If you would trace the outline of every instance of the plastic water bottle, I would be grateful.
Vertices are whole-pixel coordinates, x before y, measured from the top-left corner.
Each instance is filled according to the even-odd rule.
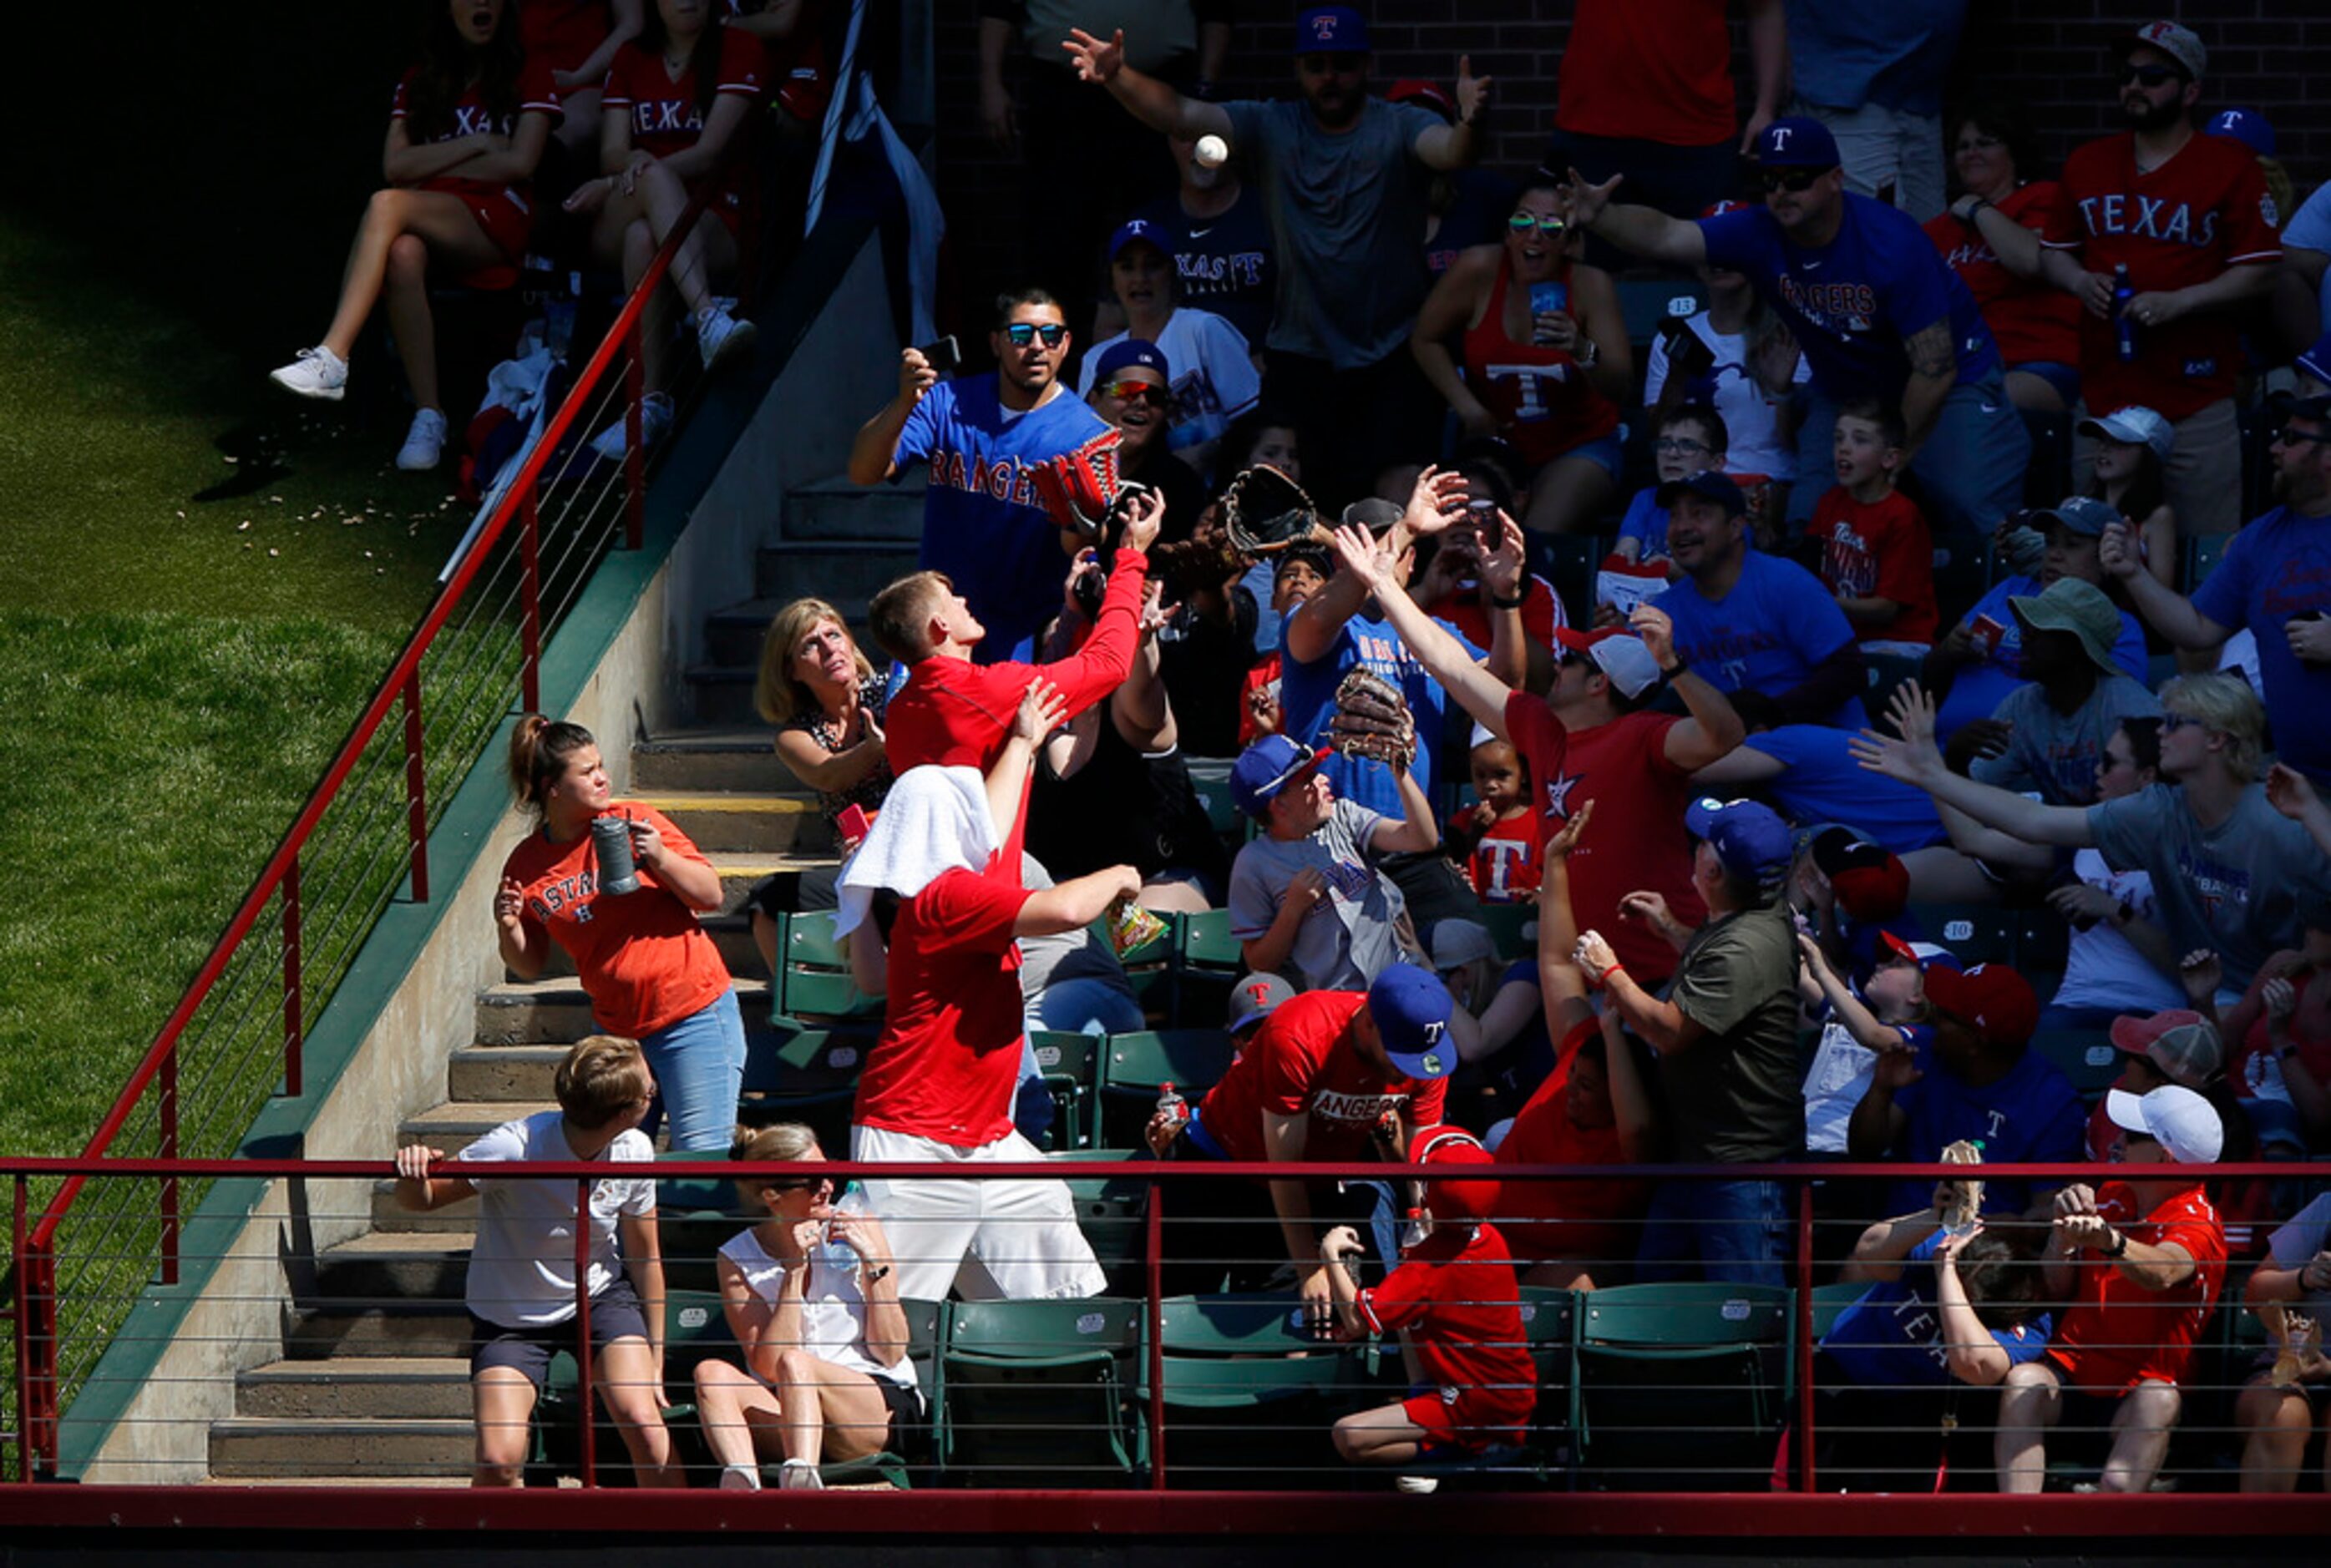
[[[2114,269],[2111,312],[2115,328],[2117,358],[2123,363],[2132,363],[2137,358],[2136,323],[2127,309],[2136,294],[2126,263],[2117,263]]]
[[[1156,1107],[1158,1114],[1166,1118],[1169,1128],[1176,1134],[1188,1123],[1189,1114],[1186,1101],[1173,1083],[1168,1081],[1161,1084],[1161,1091]]]
[[[1406,1219],[1401,1240],[1401,1249],[1404,1253],[1422,1244],[1426,1239],[1427,1233],[1423,1219],[1423,1211],[1420,1208],[1411,1208],[1406,1211]]]

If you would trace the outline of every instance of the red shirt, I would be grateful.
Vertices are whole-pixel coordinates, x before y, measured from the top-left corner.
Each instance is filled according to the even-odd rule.
[[[696,914],[644,867],[639,868],[640,889],[625,896],[599,894],[596,859],[589,833],[558,844],[539,829],[527,836],[506,859],[501,876],[519,884],[528,946],[546,936],[571,956],[601,1029],[633,1039],[652,1033],[701,1011],[729,989],[731,982],[724,963]],[[609,813],[655,826],[670,851],[699,864],[709,865],[692,841],[661,813],[637,802],[616,802]]]
[[[1485,1224],[1470,1228],[1441,1226],[1405,1256],[1379,1287],[1359,1292],[1356,1305],[1364,1325],[1378,1335],[1406,1328],[1423,1382],[1437,1387],[1469,1437],[1495,1441],[1498,1428],[1518,1429],[1527,1424],[1537,1401],[1537,1374],[1520,1316],[1518,1284],[1510,1255],[1496,1227]]]
[[[855,1105],[854,1122],[970,1149],[992,1143],[1012,1131],[1011,1107],[1021,1063],[1023,1015],[1018,974],[1022,960],[1013,934],[1020,910],[1031,895],[1019,882],[1016,854],[983,874],[959,869],[945,872],[901,907],[891,934],[885,1028],[862,1069]]]
[[[1534,898],[1541,880],[1543,837],[1539,818],[1535,811],[1525,811],[1516,816],[1495,821],[1480,836],[1467,859],[1469,878],[1479,899],[1485,903],[1518,903]]]
[[[1822,543],[1821,578],[1832,592],[1889,598],[1902,607],[1891,624],[1860,632],[1860,640],[1932,643],[1937,632],[1938,621],[1933,579],[1933,547],[1928,527],[1916,504],[1897,489],[1872,503],[1859,502],[1841,486],[1832,486],[1817,501],[1811,534]]]
[[[2073,296],[2039,279],[2023,279],[2010,271],[1973,226],[1945,212],[1926,223],[1926,232],[1948,265],[1970,292],[1996,340],[2003,360],[2010,367],[2034,361],[2076,366],[2079,356],[2079,333],[2081,306]],[[1994,205],[2000,214],[2043,236],[2062,221],[2064,188],[2055,181],[2036,181],[2021,185]]]
[[[2062,182],[2069,197],[2045,237],[2050,248],[2079,250],[2083,268],[2110,276],[2117,263],[2126,263],[2136,292],[2164,291],[2208,282],[2235,264],[2272,263],[2281,256],[2280,215],[2268,192],[2256,157],[2238,140],[2196,133],[2164,165],[2144,175],[2136,171],[2133,133],[2085,143],[2068,158]],[[2082,399],[2090,409],[2110,411],[2136,403],[2155,409],[2174,423],[2232,394],[2241,361],[2239,314],[2224,309],[2200,310],[2162,327],[2137,327],[2137,359],[2125,366],[2117,357],[2115,324],[2080,311]]]
[[[2198,1334],[2211,1315],[2223,1278],[2228,1250],[2219,1216],[2199,1185],[2182,1190],[2140,1220],[2134,1192],[2124,1183],[2108,1183],[2098,1192],[2098,1211],[2135,1241],[2149,1245],[2175,1244],[2190,1254],[2197,1266],[2184,1283],[2164,1291],[2147,1290],[2129,1280],[2117,1266],[2092,1252],[2077,1256],[2074,1302],[2058,1326],[2047,1354],[2061,1367],[2073,1385],[2085,1391],[2120,1393],[2146,1379],[2178,1383],[2189,1368]]]
[[[1736,134],[1731,39],[1725,0],[1581,0],[1559,69],[1556,124],[1562,130],[1601,137],[1641,138],[1675,146],[1699,146],[1733,139]]]
[[[1508,737],[1527,764],[1540,809],[1541,836],[1550,836],[1584,800],[1596,802],[1596,823],[1569,857],[1573,907],[1581,929],[1600,930],[1635,980],[1647,986],[1672,975],[1679,955],[1644,922],[1619,916],[1618,902],[1628,892],[1644,889],[1663,894],[1674,917],[1689,927],[1704,922],[1707,911],[1690,879],[1692,858],[1682,816],[1697,793],[1689,775],[1668,759],[1664,744],[1676,717],[1641,711],[1583,730],[1569,730],[1536,696],[1518,691],[1508,698],[1505,717]]]
[[[1255,692],[1267,688],[1275,705],[1278,699],[1281,671],[1280,655],[1273,651],[1248,670],[1242,682],[1240,713],[1237,742],[1242,750],[1263,736],[1255,718]]]
[[[554,127],[564,118],[553,83],[552,65],[547,59],[529,57],[522,64],[516,83],[516,109],[496,117],[472,82],[454,102],[451,119],[424,137],[408,124],[407,135],[417,146],[482,133],[513,137],[519,117],[527,113],[548,114]],[[451,190],[462,187],[524,191],[528,183],[500,185],[452,175],[435,176],[421,182],[421,189]],[[409,119],[409,96],[420,72],[417,67],[406,71],[392,96],[391,122]]]
[[[1520,613],[1526,638],[1539,646],[1551,647],[1556,631],[1567,624],[1566,613],[1557,594],[1545,579],[1533,574],[1527,579]],[[1493,638],[1489,612],[1482,606],[1477,594],[1461,587],[1426,608],[1427,613],[1451,622],[1476,646],[1486,649],[1492,645]]]
[[[1636,1249],[1640,1221],[1648,1205],[1651,1183],[1636,1180],[1578,1181],[1517,1181],[1503,1184],[1496,1212],[1521,1257],[1578,1261],[1632,1258]],[[1600,1031],[1595,1020],[1583,1020],[1562,1044],[1559,1063],[1520,1110],[1493,1155],[1498,1164],[1627,1164],[1616,1127],[1581,1128],[1567,1115],[1570,1068],[1584,1038]]]
[[[1360,992],[1310,992],[1286,1001],[1271,1013],[1198,1108],[1206,1133],[1231,1161],[1260,1161],[1270,1157],[1262,1141],[1261,1113],[1308,1117],[1304,1158],[1321,1162],[1355,1161],[1369,1156],[1373,1130],[1384,1112],[1405,1106],[1410,1121],[1419,1128],[1441,1123],[1446,1079],[1416,1081],[1398,1075],[1387,1079],[1360,1057],[1351,1035],[1351,1022],[1367,998]]]
[[[628,42],[619,49],[610,67],[602,100],[604,111],[623,116],[629,121],[631,146],[662,159],[693,147],[704,131],[705,115],[697,103],[698,86],[693,61],[676,81],[668,72],[661,54],[650,54]],[[738,29],[722,28],[715,94],[738,94],[749,102],[759,98],[764,52],[756,39]]]
[[[1536,468],[1616,430],[1620,413],[1570,352],[1534,341],[1518,341],[1508,333],[1503,314],[1511,272],[1500,257],[1485,313],[1463,334],[1462,356],[1466,382],[1525,461]],[[1550,280],[1560,298],[1554,308],[1575,313],[1566,265],[1562,277]]]
[[[521,45],[529,62],[538,58],[556,71],[572,71],[595,52],[612,29],[605,0],[519,0],[519,24]]]

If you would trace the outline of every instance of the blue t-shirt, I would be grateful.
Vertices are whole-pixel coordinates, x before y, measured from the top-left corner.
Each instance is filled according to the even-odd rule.
[[[2081,1160],[2088,1111],[2060,1068],[2029,1049],[2004,1078],[1977,1088],[1946,1071],[1930,1057],[1922,1060],[1926,1076],[1896,1093],[1893,1104],[1908,1117],[1905,1134],[1891,1151],[1896,1157],[1925,1162],[1938,1160],[1944,1148],[1960,1139],[1980,1142],[1986,1164]],[[2014,1212],[2029,1206],[2031,1184],[2022,1181],[1987,1180],[1983,1206],[1986,1213]],[[1936,1183],[1930,1179],[1896,1183],[1883,1213],[1907,1212],[1928,1204]]]
[[[1024,413],[1010,413],[999,402],[997,375],[992,373],[935,385],[906,419],[893,458],[901,472],[918,460],[930,466],[918,564],[947,575],[988,631],[979,652],[984,660],[1009,658],[1014,645],[1034,635],[1059,610],[1069,564],[1060,549],[1058,527],[1042,508],[1031,476],[1032,468],[1059,455],[1115,444],[1118,433],[1065,387],[1047,403]]]
[[[1275,263],[1263,198],[1255,184],[1245,183],[1230,208],[1213,219],[1195,220],[1184,210],[1178,195],[1168,195],[1134,214],[1135,217],[1156,226],[1161,246],[1175,260],[1180,302],[1225,317],[1259,350],[1267,338],[1276,283]]]
[[[1672,584],[1656,602],[1672,619],[1674,647],[1706,680],[1726,694],[1747,689],[1777,697],[1800,686],[1820,664],[1857,638],[1835,600],[1819,580],[1800,565],[1751,548],[1746,551],[1740,577],[1721,602],[1710,603],[1689,576]],[[1867,722],[1859,699],[1849,699],[1828,722],[1857,731]]]
[[[1977,384],[2002,369],[1997,347],[1972,298],[1915,220],[1874,199],[1847,193],[1840,231],[1828,245],[1804,249],[1787,241],[1777,220],[1760,205],[1700,221],[1709,265],[1741,271],[1789,325],[1808,361],[1815,390],[1834,404],[1869,395],[1898,408],[1910,370],[1904,339],[1947,318],[1957,362],[1957,384]]]
[[[2302,663],[2289,648],[2285,623],[2312,610],[2331,613],[2331,518],[2304,518],[2284,505],[2247,524],[2230,542],[2217,566],[2192,596],[2195,610],[2229,631],[2248,628],[2255,634],[2264,699],[2273,723],[2273,737],[2281,759],[2319,782],[2331,783],[2331,666]]]
[[[1939,1231],[1912,1249],[1897,1280],[1875,1284],[1840,1314],[1820,1345],[1822,1351],[1856,1384],[1866,1388],[1946,1387],[1952,1383],[1942,1338],[1932,1261],[1943,1237]],[[2053,1327],[2050,1315],[2040,1313],[2013,1327],[1989,1331],[2012,1365],[2032,1361],[2042,1353]]]
[[[2037,576],[2011,576],[1994,584],[1960,621],[1970,627],[1977,618],[1986,616],[2004,628],[1995,649],[1981,662],[1962,667],[1955,676],[1951,689],[1937,715],[1937,740],[1944,741],[1969,721],[1991,717],[2012,692],[2023,684],[2020,623],[2008,604],[2010,598],[2038,595],[2043,587]],[[2148,679],[2148,654],[2143,628],[2136,616],[2123,609],[2120,631],[2112,653],[2121,672],[2142,683]]]
[[[1314,746],[1326,742],[1332,722],[1334,696],[1346,673],[1361,663],[1402,689],[1412,711],[1417,744],[1411,772],[1429,801],[1433,798],[1435,752],[1445,724],[1446,693],[1386,622],[1356,614],[1346,622],[1328,653],[1310,664],[1299,663],[1286,650],[1286,624],[1280,630],[1282,729],[1286,735]],[[1339,798],[1352,800],[1397,822],[1404,817],[1396,779],[1384,763],[1335,754],[1321,768]],[[1477,661],[1487,655],[1451,622],[1436,618],[1436,624],[1458,641]]]
[[[1862,768],[1848,751],[1851,732],[1825,725],[1785,725],[1749,736],[1743,745],[1784,764],[1786,772],[1759,786],[1762,794],[1785,816],[1799,826],[1830,822],[1848,822],[1898,857],[1947,840],[1932,796],[1926,792]]]
[[[1940,113],[1944,80],[1956,53],[1968,0],[1890,0],[1879,6],[1864,0],[1785,0],[1792,87],[1807,103],[1852,110],[1871,103],[1929,117]]]
[[[1668,509],[1658,505],[1656,499],[1659,486],[1651,486],[1638,491],[1631,500],[1617,534],[1619,539],[1635,538],[1641,544],[1637,559],[1647,560],[1667,556]]]

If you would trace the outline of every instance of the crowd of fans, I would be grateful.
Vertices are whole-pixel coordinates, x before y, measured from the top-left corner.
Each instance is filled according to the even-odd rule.
[[[1516,1441],[1517,1289],[1696,1278],[1788,1284],[1793,1220],[1775,1181],[1495,1182],[1498,1164],[2103,1161],[2096,1182],[1828,1182],[1821,1218],[1856,1237],[1841,1277],[1869,1288],[1824,1343],[1819,1376],[1841,1430],[1949,1425],[1962,1388],[1995,1388],[1998,1486],[2037,1490],[2060,1423],[2108,1428],[2107,1490],[2153,1484],[2231,1269],[2274,1337],[2240,1402],[2244,1486],[2290,1489],[2331,1380],[2313,1325],[2331,1280],[2325,1205],[2297,1183],[2211,1180],[2201,1165],[2331,1154],[2331,347],[2310,305],[2322,255],[2286,245],[2269,132],[2247,110],[2202,121],[2205,42],[2174,22],[2133,25],[2098,62],[2126,121],[2048,178],[2014,109],[1941,104],[1964,5],[1749,4],[1755,100],[1737,124],[1718,6],[1581,2],[1548,164],[1486,197],[1478,169],[1495,84],[1461,58],[1452,82],[1372,90],[1367,19],[1337,6],[1296,19],[1291,100],[1219,100],[1221,20],[1204,5],[1031,5],[983,23],[986,123],[1048,169],[1092,158],[1038,123],[1135,149],[1042,226],[1058,283],[996,300],[987,374],[952,374],[913,347],[848,460],[861,484],[928,470],[922,564],[867,607],[883,679],[835,606],[804,597],[772,625],[759,692],[789,768],[821,794],[848,851],[838,877],[765,889],[755,919],[832,907],[861,987],[886,1005],[856,1103],[853,1158],[948,1163],[1042,1158],[1022,1128],[1031,1027],[1116,1032],[1140,1012],[1094,921],[1223,909],[1247,969],[1223,1022],[1242,1045],[1223,1079],[1151,1124],[1150,1154],[1185,1162],[1396,1159],[1455,1165],[1368,1286],[1370,1193],[1322,1182],[1188,1183],[1166,1232],[1174,1278],[1292,1288],[1324,1333],[1408,1332],[1426,1393],[1337,1427],[1346,1459],[1401,1467]],[[757,1485],[746,1437],[815,1485],[804,1370],[776,1330],[804,1278],[857,1420],[897,1417],[898,1296],[1080,1296],[1102,1285],[1061,1183],[867,1181],[854,1198],[747,1180],[756,1239],[722,1273],[749,1373],[716,1373],[728,1475]],[[606,800],[595,747],[549,727],[516,774],[545,831],[514,859],[500,915],[513,967],[552,939],[574,951],[602,1018],[640,1038],[678,1123],[727,1115],[713,1058],[740,1054],[680,934],[604,929],[585,855],[595,814],[631,817],[643,880],[694,905],[701,858],[659,813]],[[1630,338],[1622,290],[1647,266],[1698,278],[1708,304],[1649,345]],[[1970,908],[2031,933],[2021,963],[1961,961]],[[1291,514],[1254,517],[1233,482],[1266,465],[1301,488]],[[1487,927],[1498,905],[1528,907],[1536,959],[1503,965]],[[2088,1104],[2064,1070],[2096,1048],[2118,1054],[2118,1087]],[[1195,782],[1220,757],[1244,833],[1218,834]],[[1356,670],[1404,698],[1405,720],[1355,722]],[[1016,105],[1000,71],[1015,35],[1037,52]],[[1085,24],[1120,10],[1180,32],[1164,40]]]

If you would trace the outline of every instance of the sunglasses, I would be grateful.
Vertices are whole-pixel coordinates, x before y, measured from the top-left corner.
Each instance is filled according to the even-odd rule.
[[[1784,190],[1793,194],[1803,194],[1818,183],[1830,169],[1794,169],[1765,171],[1760,176],[1761,188],[1768,195]]]
[[[783,1192],[815,1190],[825,1183],[826,1178],[790,1178],[767,1181],[763,1185],[769,1190]]]
[[[2183,73],[2173,67],[2155,64],[2129,64],[2124,68],[2119,81],[2124,85],[2134,81],[2148,88],[2157,87],[2171,81],[2183,81]]]
[[[1045,348],[1058,348],[1065,339],[1068,330],[1065,325],[1059,323],[1036,324],[1018,322],[1007,325],[1004,334],[1014,347],[1025,347],[1040,337]]]
[[[1168,388],[1132,379],[1119,379],[1105,384],[1102,389],[1107,395],[1125,403],[1145,403],[1162,410],[1171,406],[1172,397]]]
[[[2311,433],[2290,427],[2285,427],[2273,432],[2269,439],[2269,444],[2288,448],[2307,444],[2320,444],[2329,438],[2323,434]]]
[[[2173,712],[2164,713],[2160,722],[2161,732],[2164,735],[2176,732],[2189,727],[2204,727],[2203,721],[2193,717]]]
[[[1535,231],[1549,235],[1558,235],[1564,233],[1569,226],[1568,219],[1559,215],[1540,216],[1518,210],[1510,215],[1508,221],[1508,231],[1518,235],[1526,235]]]

